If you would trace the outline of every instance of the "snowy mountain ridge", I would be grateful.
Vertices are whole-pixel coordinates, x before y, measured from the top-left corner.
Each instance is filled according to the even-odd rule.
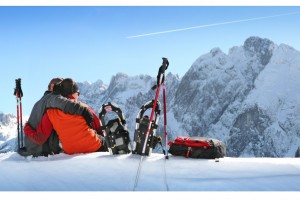
[[[299,144],[299,136],[300,130],[297,121],[299,121],[299,96],[300,88],[296,86],[300,84],[296,77],[300,72],[299,63],[300,53],[287,45],[276,45],[268,39],[263,39],[256,37],[250,37],[245,42],[243,46],[230,49],[228,56],[217,48],[198,58],[182,79],[177,90],[174,104],[172,108],[175,118],[190,135],[203,135],[218,138],[224,141],[228,148],[228,156],[259,157],[275,157],[294,156]],[[281,105],[285,105],[283,109],[278,107],[278,100]]]
[[[196,135],[213,137],[225,142],[228,149],[228,156],[239,157],[293,157],[300,143],[300,127],[299,123],[300,117],[300,82],[299,78],[300,70],[300,52],[285,44],[278,45],[268,39],[264,39],[257,37],[251,37],[246,39],[243,45],[232,47],[226,55],[220,48],[214,48],[208,53],[197,58],[190,68],[182,78],[177,75],[172,74],[172,61],[166,75],[168,131],[169,139],[173,139],[179,135]],[[91,106],[97,113],[102,104],[111,101],[117,103],[124,113],[127,120],[130,133],[133,139],[136,116],[141,106],[154,98],[156,92],[150,89],[156,82],[156,78],[145,75],[131,77],[123,73],[119,73],[112,77],[110,84],[106,85],[100,80],[94,83],[78,83],[81,91],[80,99]],[[163,135],[162,116],[157,134]],[[162,101],[162,91],[158,100]]]
[[[17,146],[16,136],[17,134],[17,120],[15,115],[13,114],[5,114],[1,112],[0,113],[0,153],[4,153],[6,152],[15,150]],[[28,118],[28,116],[24,116],[24,118],[22,119],[27,120]]]

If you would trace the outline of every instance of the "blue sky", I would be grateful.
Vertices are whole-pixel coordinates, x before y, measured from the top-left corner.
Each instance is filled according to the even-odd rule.
[[[196,59],[216,47],[220,47],[226,54],[232,46],[240,46],[249,36],[257,36],[270,39],[277,44],[285,43],[300,51],[300,6],[215,6],[211,7],[207,6],[72,6],[58,6],[54,7],[42,6],[10,7],[0,6],[0,84],[2,89],[0,101],[0,111],[7,113],[16,113],[16,101],[13,93],[16,78],[21,78],[24,95],[22,100],[24,113],[29,115],[34,103],[43,95],[51,78],[56,77],[71,77],[80,82],[86,81],[93,82],[100,80],[109,85],[111,77],[118,72],[123,72],[131,76],[142,74],[156,75],[163,57],[167,57],[170,62],[169,71],[182,77]],[[217,25],[174,32],[172,30],[213,24]],[[169,33],[130,38],[128,37],[164,31],[170,31]],[[240,20],[242,22],[227,23]]]

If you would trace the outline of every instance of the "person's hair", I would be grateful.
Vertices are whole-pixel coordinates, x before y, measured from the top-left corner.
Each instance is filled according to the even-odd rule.
[[[59,83],[63,81],[63,78],[54,78],[49,82],[48,87],[49,92],[51,89],[51,84],[53,84],[54,85]]]
[[[75,81],[74,80],[70,78],[67,78],[63,80],[60,84],[61,85],[60,87],[61,95],[65,97],[69,97],[67,96],[75,93],[77,93],[75,92],[79,93],[79,88]]]

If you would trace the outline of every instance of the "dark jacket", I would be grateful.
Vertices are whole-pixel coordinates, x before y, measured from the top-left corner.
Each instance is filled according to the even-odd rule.
[[[68,114],[82,115],[87,114],[85,113],[90,111],[86,108],[87,107],[82,106],[78,103],[76,103],[60,95],[55,95],[57,94],[49,93],[51,94],[47,94],[41,98],[38,102],[36,102],[31,112],[28,122],[32,128],[36,129],[37,126],[40,122],[43,116],[47,109],[54,108],[55,108],[59,109]],[[92,122],[87,122],[90,123]]]

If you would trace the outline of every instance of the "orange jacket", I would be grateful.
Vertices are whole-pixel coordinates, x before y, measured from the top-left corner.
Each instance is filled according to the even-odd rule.
[[[81,153],[85,153],[94,152],[98,150],[101,146],[101,142],[94,130],[90,128],[83,117],[79,115],[75,115],[67,114],[58,109],[48,109],[47,112],[49,119],[57,133],[62,144],[64,152],[68,154]]]

